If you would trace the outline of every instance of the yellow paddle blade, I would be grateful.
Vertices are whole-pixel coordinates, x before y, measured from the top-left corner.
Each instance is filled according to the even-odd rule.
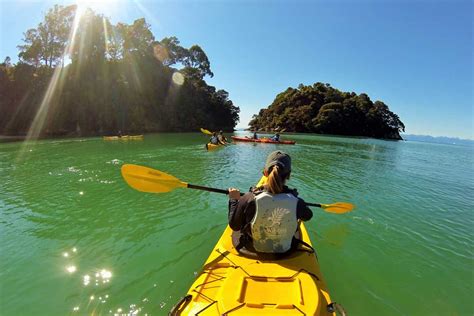
[[[206,129],[200,128],[201,132],[208,135],[212,135],[212,131],[211,133],[210,131]]]
[[[121,169],[121,173],[127,184],[138,191],[152,193],[162,193],[169,192],[177,188],[185,188],[189,185],[170,175],[155,169],[137,165],[129,164],[124,164]]]
[[[263,175],[259,181],[256,187],[259,187],[265,185],[267,181],[267,177]]]
[[[321,204],[321,209],[322,207],[325,211],[333,213],[340,214],[346,213],[351,211],[354,209],[354,205],[350,203],[346,202],[335,202],[337,203],[329,204]]]

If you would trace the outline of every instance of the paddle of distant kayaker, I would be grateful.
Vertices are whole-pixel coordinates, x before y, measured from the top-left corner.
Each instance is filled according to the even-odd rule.
[[[302,199],[297,197],[296,190],[289,189],[285,184],[291,173],[291,159],[289,155],[281,151],[274,151],[268,157],[265,165],[264,174],[267,178],[266,184],[247,193],[241,197],[239,189],[229,188],[229,226],[235,231],[240,231],[240,244],[236,248],[244,247],[249,251],[254,251],[258,253],[276,253],[283,254],[295,249],[298,243],[294,236],[298,226],[298,220],[306,221],[312,219],[313,213]]]

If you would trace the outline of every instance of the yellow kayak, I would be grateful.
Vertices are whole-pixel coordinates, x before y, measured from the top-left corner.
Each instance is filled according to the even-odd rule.
[[[211,143],[207,143],[205,146],[205,148],[209,151],[214,150],[220,148],[225,146],[223,145],[216,145]]]
[[[125,135],[120,137],[118,136],[105,136],[104,135],[103,140],[109,141],[118,140],[142,140],[144,139],[144,135]]]
[[[205,263],[202,270],[186,295],[174,306],[169,315],[276,315],[328,315],[335,316],[337,311],[344,315],[343,309],[336,303],[332,302],[320,269],[316,254],[306,246],[300,245],[298,249],[289,255],[278,259],[268,259],[243,256],[237,252],[232,240],[232,230],[228,225]],[[300,239],[311,246],[310,240],[304,224],[300,223]]]

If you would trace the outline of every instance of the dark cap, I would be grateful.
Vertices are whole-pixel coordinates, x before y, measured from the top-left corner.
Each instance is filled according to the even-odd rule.
[[[283,175],[288,175],[291,171],[291,157],[286,153],[282,151],[275,151],[268,155],[265,165],[265,171],[270,172],[271,167],[277,165],[281,168],[280,170]]]

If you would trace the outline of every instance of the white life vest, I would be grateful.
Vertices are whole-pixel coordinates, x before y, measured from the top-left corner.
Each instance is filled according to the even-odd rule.
[[[297,229],[297,216],[296,212],[298,199],[293,195],[289,193],[284,193],[273,195],[267,192],[263,192],[256,196],[256,212],[251,222],[251,230],[254,249],[259,252],[270,253],[283,253],[290,250],[293,237]]]
[[[218,144],[218,137],[216,136],[212,136],[210,139],[210,143],[214,144]]]

